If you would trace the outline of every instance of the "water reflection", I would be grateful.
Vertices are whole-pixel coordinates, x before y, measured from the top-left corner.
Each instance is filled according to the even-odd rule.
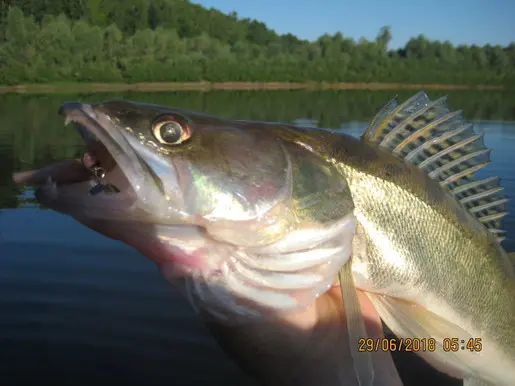
[[[63,127],[63,120],[55,112],[64,100],[100,100],[116,96],[204,111],[224,117],[290,122],[299,125],[340,129],[353,135],[360,135],[377,109],[391,97],[390,92],[339,92],[311,93],[303,91],[263,93],[177,93],[157,94],[20,96],[0,95],[0,273],[0,384],[33,383],[48,380],[55,384],[87,385],[101,381],[131,384],[205,385],[250,383],[236,367],[226,360],[185,302],[158,274],[154,265],[126,246],[90,231],[69,218],[40,208],[35,203],[32,189],[15,186],[11,181],[11,173],[80,155],[83,149],[82,140],[72,129]],[[515,176],[512,155],[515,144],[515,122],[515,99],[506,93],[451,94],[451,105],[463,108],[468,118],[477,119],[476,131],[485,133],[485,144],[492,149],[492,164],[480,172],[481,175],[499,175],[509,197],[515,192]],[[398,355],[397,364],[407,384],[453,384],[461,381],[450,381],[422,364],[417,357]],[[505,222],[509,237],[503,245],[509,250],[515,250],[513,235],[515,228],[514,216],[508,216]],[[510,200],[508,211],[514,212],[514,203]],[[407,91],[400,98],[409,97]]]

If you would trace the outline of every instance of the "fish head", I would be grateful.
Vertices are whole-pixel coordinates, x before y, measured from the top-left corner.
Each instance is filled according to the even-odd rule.
[[[226,242],[230,240],[239,245],[258,245],[283,236],[293,219],[283,213],[291,196],[293,180],[290,159],[282,142],[269,131],[252,129],[235,122],[234,126],[227,121],[206,115],[159,106],[119,100],[95,104],[65,103],[60,110],[69,122],[73,122],[88,147],[87,159],[95,166],[102,168],[103,177],[80,185],[83,190],[81,195],[75,185],[61,185],[56,192],[40,191],[38,195],[47,205],[76,216],[107,220],[121,219],[163,224],[186,224],[208,227],[215,224],[213,231],[220,229],[218,237]],[[96,182],[111,183],[121,194],[102,191],[95,195],[88,194]],[[245,234],[248,225],[253,230]]]
[[[129,244],[157,263],[164,275],[170,279],[187,278],[194,294],[204,293],[203,302],[218,303],[232,299],[230,308],[235,308],[236,296],[272,307],[279,303],[291,308],[306,304],[330,286],[343,262],[349,257],[354,221],[352,200],[345,180],[329,162],[300,141],[291,126],[227,120],[186,110],[121,100],[113,100],[94,104],[72,102],[63,104],[59,112],[75,126],[88,148],[83,158],[81,176],[88,170],[88,178],[78,176],[72,181],[64,181],[57,176],[39,187],[36,194],[38,200],[47,207],[72,216],[83,224],[105,235]],[[295,278],[306,280],[306,271],[319,272],[310,276],[314,285],[296,289]],[[295,294],[284,300],[271,300],[289,291]],[[205,292],[216,293],[217,301],[206,299]],[[298,253],[314,251],[310,259]],[[315,258],[317,247],[321,258]],[[253,286],[252,297],[248,289]]]

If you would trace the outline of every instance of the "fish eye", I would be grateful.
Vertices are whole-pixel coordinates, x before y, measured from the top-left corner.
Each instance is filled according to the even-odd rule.
[[[177,117],[168,116],[164,116],[157,119],[154,123],[152,128],[154,136],[161,144],[168,145],[176,145],[181,143],[185,141],[190,138],[191,134],[190,128],[186,121]]]

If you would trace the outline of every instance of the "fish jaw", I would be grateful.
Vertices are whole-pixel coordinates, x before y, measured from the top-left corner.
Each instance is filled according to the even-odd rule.
[[[99,183],[92,175],[87,179],[71,183],[63,182],[61,176],[49,172],[49,177],[45,183],[40,185],[36,193],[37,199],[43,204],[57,211],[71,215],[77,219],[98,218],[109,220],[116,219],[147,221],[165,221],[169,223],[185,223],[184,216],[181,207],[180,189],[175,188],[173,198],[165,194],[160,188],[140,149],[134,149],[134,139],[129,136],[125,130],[121,130],[113,119],[90,104],[72,102],[63,104],[58,112],[66,117],[66,124],[72,123],[89,149],[84,158],[96,153],[96,159],[105,170],[105,175],[102,179],[102,184],[112,184],[120,191],[114,195],[103,192],[93,195],[90,190]],[[177,185],[177,174],[169,173],[167,183]],[[176,172],[172,164],[169,170]],[[88,161],[82,160],[86,168]],[[21,182],[31,183],[30,179]]]

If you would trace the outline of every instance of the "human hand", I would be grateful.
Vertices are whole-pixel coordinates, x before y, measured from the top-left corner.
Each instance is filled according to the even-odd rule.
[[[203,313],[204,320],[210,332],[229,356],[245,371],[264,385],[298,386],[317,385],[325,386],[340,385],[358,385],[353,364],[344,308],[339,287],[334,287],[318,298],[316,302],[306,310],[285,314],[272,321],[249,322],[243,325],[227,326],[220,323]],[[389,386],[402,385],[390,353],[384,352],[371,353],[375,372],[374,385]],[[363,292],[357,291],[369,338],[383,338],[381,321],[371,302]]]

